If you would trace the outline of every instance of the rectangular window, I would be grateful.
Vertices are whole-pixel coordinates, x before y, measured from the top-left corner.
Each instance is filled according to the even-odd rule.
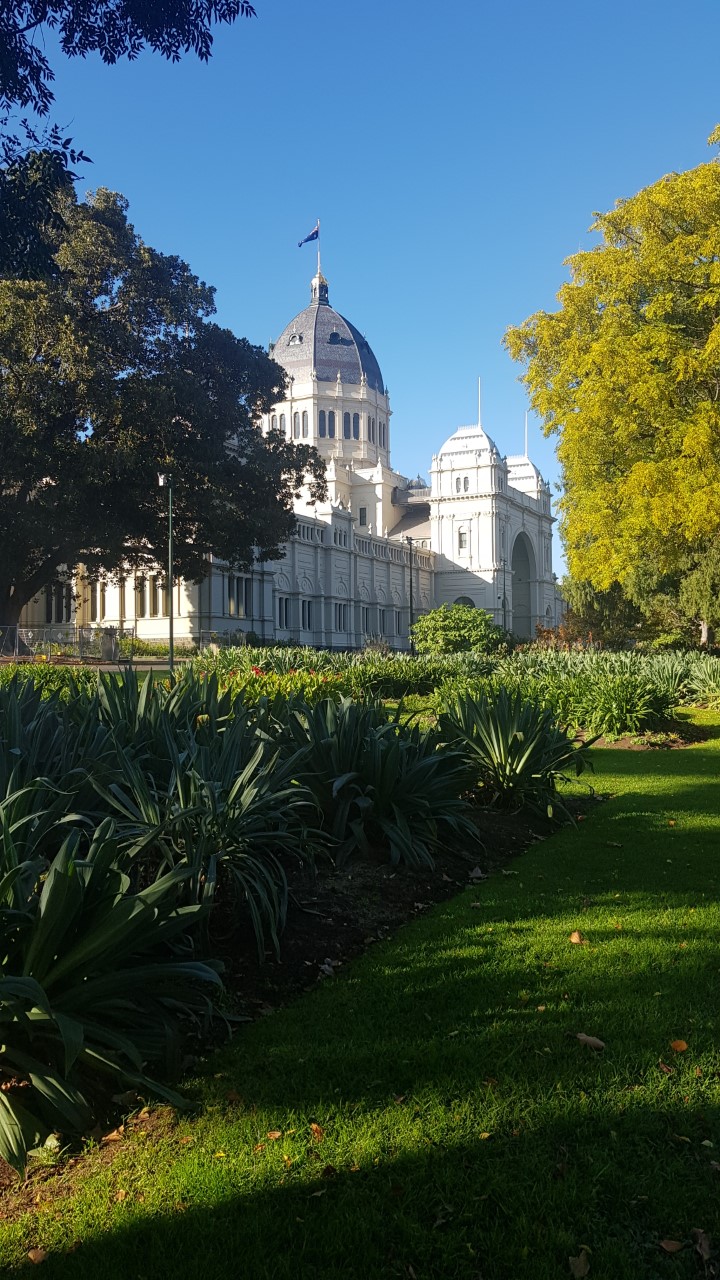
[[[303,410],[302,415],[302,434],[303,438],[308,438],[308,412]]]
[[[155,617],[159,615],[159,602],[158,579],[157,575],[152,575],[150,581],[150,616]]]
[[[288,629],[290,624],[290,598],[285,596],[277,596],[277,603],[278,609],[277,613],[278,627],[282,629]]]
[[[243,590],[244,618],[253,618],[252,589],[252,579],[248,577],[244,579]]]
[[[354,413],[352,420],[352,427],[353,439],[359,440],[360,434],[360,417],[359,413]]]
[[[386,610],[382,608],[378,610],[378,627],[380,635],[386,635]]]
[[[301,622],[303,630],[311,631],[313,628],[313,602],[310,600],[302,600],[301,605]]]
[[[348,628],[348,603],[335,603],[335,630],[339,632],[347,632]]]
[[[399,609],[395,613],[395,627],[397,636],[402,636],[402,613]]]
[[[370,610],[368,606],[361,606],[361,629],[364,635],[369,635],[370,631]]]
[[[359,522],[361,526],[367,526],[367,507],[361,506],[359,509]]]
[[[458,552],[467,552],[468,536],[467,530],[459,530],[458,535]]]
[[[350,413],[346,412],[343,415],[343,435],[345,439],[351,439],[351,417]]]
[[[318,430],[319,436],[324,438],[326,435],[326,413],[324,410],[320,410],[318,416]]]
[[[328,438],[335,438],[335,412],[331,410],[328,413]]]
[[[235,590],[235,576],[232,574],[228,574],[227,579],[227,612],[230,617],[235,616],[236,609]]]
[[[135,613],[137,618],[144,618],[146,615],[146,582],[144,577],[140,577],[136,579],[135,594]]]

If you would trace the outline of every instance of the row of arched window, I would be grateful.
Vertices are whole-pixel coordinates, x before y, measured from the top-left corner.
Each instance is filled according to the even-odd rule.
[[[367,438],[369,442],[378,444],[382,449],[387,448],[387,425],[382,419],[377,423],[375,417],[367,414]],[[335,438],[337,429],[336,420],[337,416],[335,411],[318,410],[318,434],[320,438]],[[344,412],[342,416],[342,434],[344,439],[360,440],[360,413]],[[309,434],[309,420],[307,411],[292,413],[292,437],[307,439]],[[286,435],[288,429],[286,413],[271,415],[271,428]]]
[[[462,491],[466,493],[469,491],[469,476],[460,477],[458,475],[455,480],[455,487],[456,493],[460,493]]]

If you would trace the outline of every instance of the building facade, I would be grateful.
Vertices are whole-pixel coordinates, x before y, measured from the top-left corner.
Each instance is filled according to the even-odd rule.
[[[269,352],[288,374],[287,398],[262,419],[261,430],[278,429],[294,440],[313,445],[326,462],[328,499],[310,506],[305,494],[296,503],[297,526],[279,561],[259,562],[246,575],[211,557],[206,578],[200,585],[180,581],[172,588],[176,638],[206,640],[216,636],[254,636],[264,642],[287,641],[332,648],[355,648],[380,637],[396,649],[408,649],[411,619],[442,604],[463,603],[488,610],[498,622],[521,637],[531,638],[538,623],[552,626],[557,622],[558,598],[552,567],[552,523],[549,488],[528,456],[504,457],[479,424],[457,428],[432,458],[429,483],[401,475],[391,467],[391,408],[378,360],[360,331],[330,306],[328,283],[317,267],[308,306],[287,325]],[[168,599],[162,573],[102,582],[88,582],[79,570],[74,590],[52,587],[27,608],[24,625],[69,625],[133,628],[141,639],[167,636]]]

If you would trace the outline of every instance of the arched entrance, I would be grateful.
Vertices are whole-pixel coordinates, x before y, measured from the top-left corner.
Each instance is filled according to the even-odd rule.
[[[471,598],[467,596],[461,595],[455,599],[454,604],[463,606],[471,608],[475,608],[475,602]]]
[[[512,617],[510,628],[515,635],[524,639],[532,638],[534,627],[534,598],[536,587],[536,569],[534,552],[531,541],[525,533],[519,533],[513,547],[511,564],[512,578]]]

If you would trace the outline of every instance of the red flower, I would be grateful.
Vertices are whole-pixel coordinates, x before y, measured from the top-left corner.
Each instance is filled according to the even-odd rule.
[[[252,666],[251,670],[254,675],[259,676],[264,676],[265,674],[264,670],[256,666]]]

